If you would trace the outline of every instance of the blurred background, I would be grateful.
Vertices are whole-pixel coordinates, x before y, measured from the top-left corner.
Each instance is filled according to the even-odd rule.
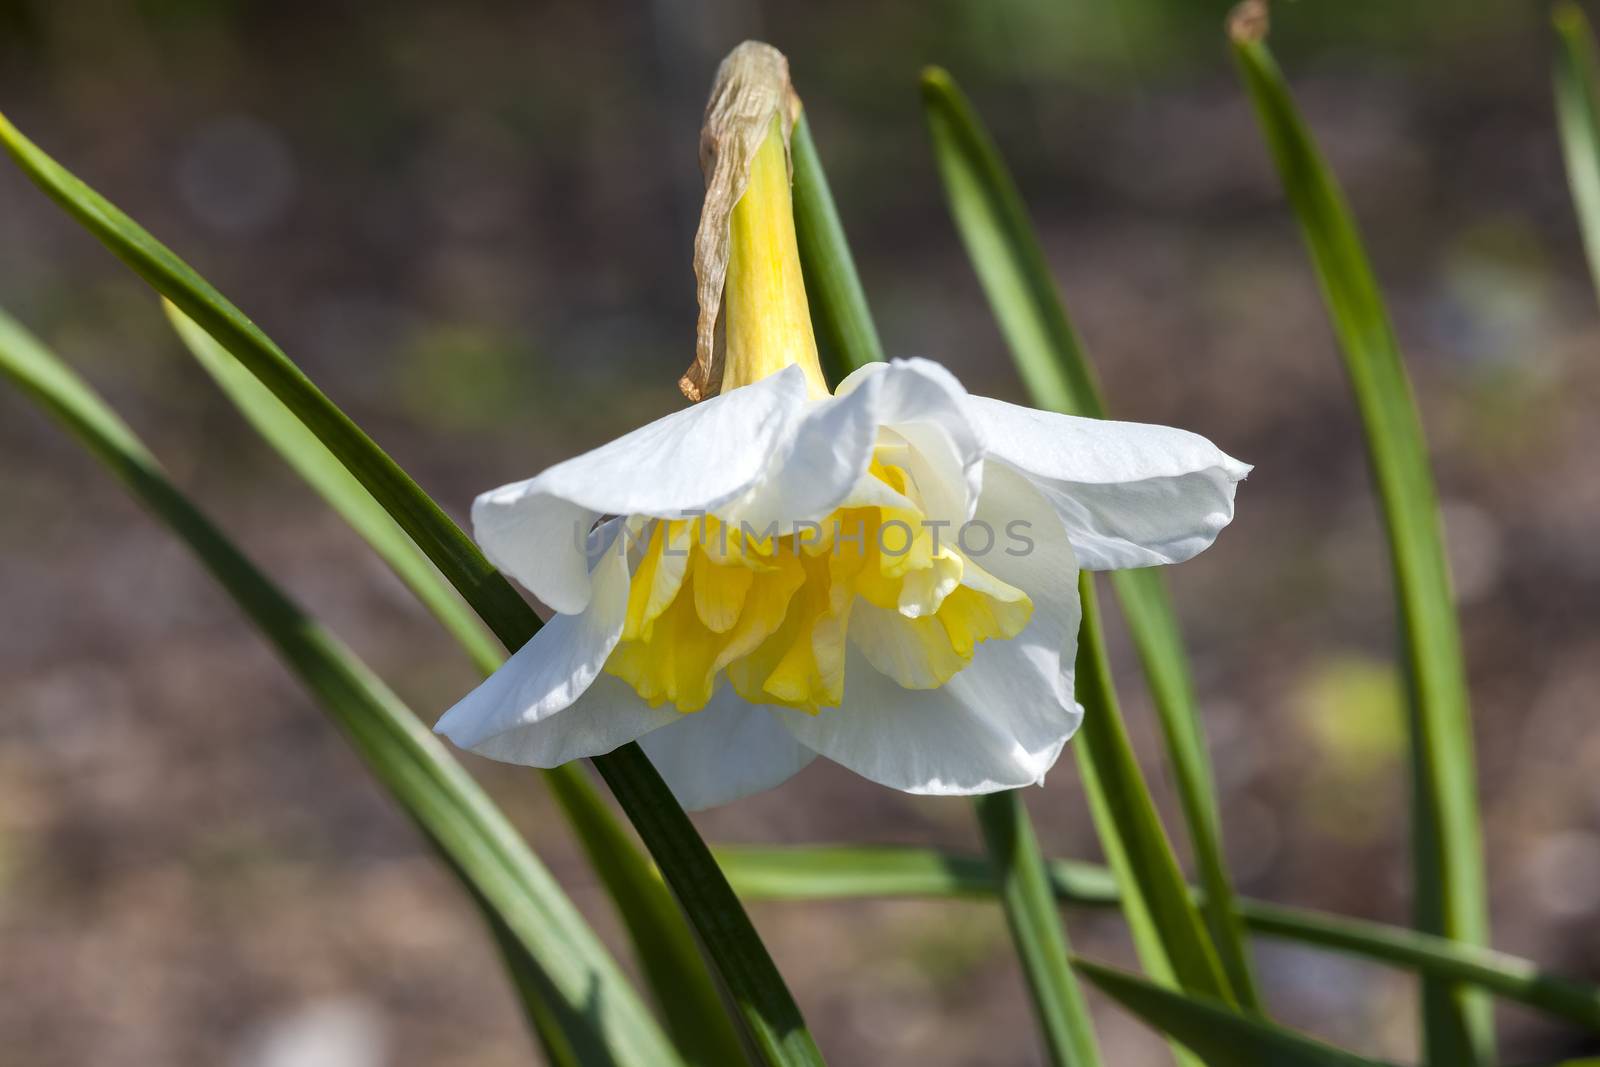
[[[0,0],[0,105],[29,135],[164,239],[235,300],[458,517],[479,490],[522,477],[680,405],[674,382],[692,354],[697,124],[717,59],[742,38],[759,35],[787,51],[889,350],[946,361],[974,391],[1020,400],[1020,386],[945,212],[918,110],[919,67],[946,64],[973,96],[1013,166],[1118,417],[1183,425],[1258,465],[1218,546],[1169,575],[1192,648],[1236,878],[1248,894],[1393,922],[1409,915],[1405,765],[1388,571],[1354,414],[1310,272],[1223,45],[1217,0],[541,3]],[[334,732],[189,557],[71,442],[11,390],[0,392],[0,1062],[48,1066],[90,1063],[491,1067],[529,1062],[531,1047],[474,911]],[[1600,728],[1593,719],[1600,672],[1599,318],[1567,196],[1550,106],[1547,11],[1530,0],[1303,0],[1278,5],[1274,42],[1301,102],[1354,203],[1397,320],[1437,464],[1473,687],[1497,946],[1582,978],[1600,980]],[[0,301],[106,392],[197,499],[430,719],[470,686],[473,672],[380,564],[259,444],[173,339],[152,295],[6,164],[0,167]],[[754,916],[834,1062],[936,1065],[1039,1063],[1027,1002],[998,909],[978,902],[757,905]],[[979,844],[970,804],[887,792],[821,760],[784,788],[696,819],[713,841]],[[1280,1017],[1371,1054],[1411,1058],[1416,1034],[1409,979],[1343,958],[1260,942],[1262,980]],[[618,950],[617,926],[536,775],[467,758]],[[1051,854],[1099,857],[1070,759],[1029,800]],[[1112,636],[1126,710],[1173,826],[1178,826],[1139,675],[1114,620]],[[1597,1049],[1571,1031],[1502,1007],[1508,1063]],[[1108,1063],[1161,1064],[1164,1046],[1097,1001]],[[1114,917],[1069,912],[1071,937],[1090,956],[1132,962]]]

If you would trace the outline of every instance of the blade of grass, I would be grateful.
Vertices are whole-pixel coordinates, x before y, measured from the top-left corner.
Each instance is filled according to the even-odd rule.
[[[577,765],[567,765],[543,773],[623,921],[649,987],[675,1044],[691,1066],[722,1067],[743,1061],[743,1048],[684,916],[652,866],[623,831]],[[492,673],[504,660],[502,653],[448,583],[368,491],[278,399],[170,301],[162,301],[167,315],[183,344],[266,441],[374,549],[459,643],[483,673]]]
[[[1033,998],[1052,1065],[1097,1065],[1101,1062],[1089,1010],[1071,968],[1065,930],[1052,893],[1039,845],[1018,791],[1010,790],[978,798],[979,820],[998,879],[998,889]]]
[[[1020,195],[992,141],[967,100],[946,72],[934,69],[924,73],[923,88],[926,115],[950,207],[976,272],[1034,404],[1065,413],[1101,418],[1107,416],[1091,366],[1054,283]],[[1112,580],[1156,707],[1200,876],[1208,891],[1205,919],[1232,991],[1244,1007],[1259,1011],[1259,997],[1242,931],[1233,908],[1234,890],[1224,862],[1215,788],[1181,635],[1165,584],[1156,570],[1114,572]]]
[[[990,853],[1003,872],[1006,889],[1002,897],[1010,929],[1029,987],[1048,1054],[1054,1064],[1097,1065],[1100,1061],[1089,1013],[1068,961],[1070,951],[1065,927],[1053,905],[1036,835],[1019,792],[1013,791],[976,799],[976,811]],[[828,344],[824,346],[825,372],[832,386],[851,371],[885,358],[806,119],[802,114],[792,137],[796,223],[811,304]]]
[[[539,618],[469,539],[425,492],[232,303],[122,212],[49,157],[0,114],[0,143],[34,183],[242,364],[295,414],[384,507],[508,649],[520,648],[539,628]],[[766,1063],[779,1067],[821,1063],[821,1056],[794,1000],[757,933],[689,819],[637,744],[631,743],[593,761],[683,907]]]
[[[1553,70],[1556,111],[1568,178],[1578,217],[1593,284],[1600,289],[1600,60],[1597,56],[1595,40],[1586,16],[1576,3],[1565,2],[1555,5],[1552,21],[1560,42]]]
[[[1126,973],[1078,959],[1073,966],[1084,977],[1148,1025],[1190,1049],[1212,1067],[1385,1067],[1378,1061],[1355,1055],[1259,1018],[1242,1015],[1228,1005],[1210,999],[1181,994]]]
[[[1242,898],[1238,899],[1239,914],[1253,934],[1323,948],[1457,982],[1474,984],[1504,998],[1600,1031],[1600,987],[1543,972],[1529,960],[1400,927]],[[752,900],[790,901],[900,897],[982,899],[998,893],[999,879],[992,864],[984,858],[911,847],[839,846],[718,846],[716,855],[740,894]],[[1117,908],[1121,901],[1118,877],[1105,866],[1056,859],[1048,864],[1054,894],[1065,905]]]
[[[834,384],[857,368],[885,357],[822,165],[805,114],[801,113],[791,136],[794,212],[802,268],[821,345],[825,373]]]
[[[1333,175],[1327,168],[1263,39],[1264,24],[1234,19],[1233,54],[1306,243],[1339,343],[1364,429],[1368,456],[1379,496],[1394,574],[1407,680],[1413,771],[1413,837],[1416,923],[1420,929],[1477,945],[1487,944],[1488,919],[1469,701],[1436,500],[1424,437],[1395,335],[1353,218]],[[1488,1001],[1470,991],[1429,980],[1422,989],[1425,1056],[1429,1064],[1476,1067],[1495,1061],[1493,1023]]]
[[[398,698],[339,641],[301,611],[174,487],[133,432],[73,373],[9,317],[0,312],[0,372],[69,429],[159,519],[190,548],[251,619],[343,731],[379,781],[384,784],[485,909],[492,927],[515,936],[505,947],[515,963],[514,975],[524,990],[538,989],[543,995],[534,1006],[537,1018],[561,1020],[560,1036],[593,1061],[643,1067],[681,1061],[570,901],[480,788]]]

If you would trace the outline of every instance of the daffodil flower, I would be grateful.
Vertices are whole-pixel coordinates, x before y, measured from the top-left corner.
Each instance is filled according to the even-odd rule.
[[[797,109],[781,54],[745,44],[725,62],[707,116],[708,198],[696,249],[703,311],[697,360],[682,385],[696,403],[533,477],[483,494],[473,505],[474,534],[490,559],[556,612],[544,628],[501,669],[444,715],[437,728],[461,746],[502,761],[547,768],[638,740],[685,807],[703,808],[776,786],[822,755],[877,783],[919,794],[978,794],[1041,782],[1083,716],[1073,697],[1072,663],[1079,620],[1077,572],[1176,563],[1206,548],[1232,517],[1235,485],[1250,469],[1185,430],[1062,416],[971,395],[941,366],[919,358],[863,367],[829,392],[818,365],[795,244],[788,180],[787,133]]]

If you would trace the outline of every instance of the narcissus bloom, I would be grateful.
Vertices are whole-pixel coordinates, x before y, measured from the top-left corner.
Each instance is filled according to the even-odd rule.
[[[1172,428],[1067,417],[969,395],[951,373],[924,359],[869,365],[828,392],[817,363],[794,240],[785,152],[794,105],[787,82],[730,71],[747,45],[719,73],[719,93],[778,84],[770,109],[738,107],[739,123],[725,138],[712,137],[707,216],[696,246],[703,307],[700,354],[683,387],[697,403],[532,478],[480,495],[473,508],[474,533],[489,558],[557,613],[531,641],[444,716],[437,729],[465,748],[505,761],[547,768],[638,740],[684,805],[704,808],[779,784],[821,754],[876,782],[917,794],[975,794],[1040,782],[1081,720],[1071,674],[1079,617],[1077,571],[1178,563],[1205,548],[1232,517],[1235,485],[1249,470],[1201,437]],[[731,156],[734,178],[714,204],[721,165]],[[770,66],[783,60],[769,49],[743,60]],[[720,314],[725,342],[719,359],[713,341]],[[717,92],[707,128],[716,131]]]
[[[1079,618],[1077,571],[1181,562],[1205,547],[1231,518],[1235,484],[1248,470],[1203,439],[1177,429],[1056,416],[970,395],[939,365],[915,360],[869,367],[845,380],[834,397],[813,399],[798,365],[667,416],[603,447],[480,497],[472,510],[476,536],[491,559],[558,612],[527,646],[447,714],[438,727],[458,744],[495,759],[543,767],[602,753],[637,738],[686,807],[710,806],[778,784],[821,754],[881,784],[917,793],[978,793],[1039,782],[1079,723],[1071,667]],[[599,537],[581,536],[604,515]]]

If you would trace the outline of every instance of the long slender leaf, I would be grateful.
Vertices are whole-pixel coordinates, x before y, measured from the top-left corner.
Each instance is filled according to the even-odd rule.
[[[672,887],[739,1009],[764,1061],[784,1067],[823,1063],[822,1057],[772,959],[706,845],[680,806],[656,803],[656,797],[667,788],[636,743],[594,761]]]
[[[305,615],[169,482],[155,459],[116,415],[82,381],[7,316],[0,314],[0,371],[72,431],[148,509],[190,547],[326,709],[372,770],[455,870],[495,927],[511,934],[522,955],[512,955],[515,976],[562,1025],[555,1031],[579,1050],[579,1061],[644,1067],[681,1061],[575,908],[494,805],[427,728],[342,643]]]
[[[715,845],[717,860],[741,895],[752,900],[792,901],[908,897],[952,897],[980,899],[995,895],[1000,881],[991,859],[924,848],[895,846],[825,845],[785,846]],[[1075,877],[1065,888],[1067,903],[1100,905],[1117,901],[1117,888],[1106,868],[1096,868],[1107,880],[1102,892],[1092,892],[1085,898]],[[1054,889],[1059,897],[1065,891],[1057,878]],[[1072,863],[1073,873],[1084,865]],[[1052,877],[1060,872],[1052,866]]]
[[[1349,1053],[1261,1019],[1241,1015],[1230,1006],[1210,999],[1180,994],[1127,973],[1079,959],[1073,963],[1078,972],[1149,1025],[1186,1046],[1212,1067],[1383,1067],[1382,1063]]]
[[[1255,935],[1315,946],[1453,981],[1474,984],[1502,997],[1600,1031],[1600,987],[1550,974],[1528,960],[1401,927],[1240,898],[1239,914]],[[980,899],[997,894],[1000,881],[993,865],[984,858],[909,847],[817,846],[758,847],[720,846],[717,857],[742,895],[755,900],[791,901],[858,898],[913,897]],[[1121,902],[1118,879],[1107,867],[1059,859],[1048,864],[1056,898],[1069,905],[1114,908]]]
[[[925,110],[951,210],[988,300],[1035,404],[1062,412],[1102,418],[1107,414],[1086,354],[1059,295],[1021,197],[998,152],[969,103],[944,71],[932,70],[923,75]],[[1208,889],[1206,920],[1230,986],[1244,1007],[1259,1009],[1259,999],[1247,949],[1233,906],[1234,891],[1224,863],[1215,789],[1179,627],[1164,583],[1157,570],[1118,571],[1111,577],[1157,710],[1201,879]]]
[[[54,161],[0,115],[0,142],[33,182],[248,369],[284,403],[379,501],[508,649],[518,648],[538,632],[539,618],[439,506],[238,309],[171,252],[109,202]],[[637,744],[631,743],[593,760],[678,898],[733,999],[764,1060],[776,1067],[821,1063],[821,1055],[788,988],[697,831]]]
[[[1597,55],[1594,36],[1583,10],[1574,2],[1557,3],[1552,19],[1560,42],[1553,71],[1556,108],[1567,173],[1594,285],[1600,289],[1600,59]]]
[[[625,925],[652,994],[662,1010],[668,1031],[686,1062],[694,1067],[730,1067],[747,1062],[744,1046],[725,1009],[719,990],[679,905],[653,868],[625,833],[577,765],[567,764],[544,773],[550,788],[564,810]]]
[[[262,383],[170,301],[162,300],[164,311],[186,348],[258,432],[313,489],[373,548],[424,606],[459,643],[479,669],[490,673],[505,660],[500,648],[424,554],[357,479]]]
[[[1048,265],[1029,222],[1026,208],[995,147],[966,98],[946,71],[931,67],[924,71],[921,82],[924,111],[946,195],[968,254],[1032,399],[1043,408],[1099,416],[1098,390],[1078,338],[1055,291]]]
[[[811,124],[802,113],[790,140],[794,161],[795,233],[800,241],[800,262],[822,346],[822,369],[834,385],[853,370],[883,360],[883,343],[878,336],[850,247],[845,239],[845,225],[840,219],[811,132]]]
[[[0,142],[32,181],[156,290],[234,356],[295,414],[381,503],[508,647],[519,647],[538,629],[538,620],[516,592],[429,496],[296,366],[253,322],[187,265],[122,212],[28,140],[6,117],[0,114]]]
[[[590,1064],[606,1064],[610,1057],[598,1044],[589,1028],[561,1006],[549,992],[549,985],[538,966],[488,902],[471,894],[491,931],[504,966],[518,993],[530,1028],[549,1067],[586,1067]]]
[[[795,221],[801,261],[828,379],[835,384],[850,372],[885,357],[827,180],[806,117],[802,112],[791,137]]]
[[[1014,791],[977,799],[975,806],[991,855],[1002,870],[1006,888],[1003,899],[1015,947],[1021,960],[1049,1055],[1056,1064],[1099,1064],[1090,1015],[1069,964],[1066,930],[1052,905],[1036,835],[1020,794]],[[802,114],[793,135],[796,224],[808,288],[824,339],[825,371],[832,386],[850,371],[885,358],[807,121]]]
[[[682,913],[654,869],[623,831],[578,766],[566,765],[543,773],[625,924],[642,969],[676,1046],[689,1064],[718,1067],[742,1062],[743,1050],[714,981]],[[461,645],[484,674],[503,663],[503,655],[453,589],[375,499],[286,407],[217,343],[170,302],[163,301],[169,318],[187,348],[258,431],[388,564]]]
[[[1010,790],[979,798],[979,818],[999,882],[998,888],[1038,1013],[1050,1062],[1058,1067],[1100,1064],[1099,1051],[1094,1039],[1092,1017],[1071,969],[1065,928],[1059,916],[1037,839],[1018,791]]]
[[[1342,353],[1365,433],[1368,456],[1380,499],[1396,588],[1408,688],[1413,772],[1413,834],[1417,927],[1472,944],[1487,944],[1488,917],[1469,701],[1434,488],[1424,437],[1395,335],[1352,215],[1334,177],[1326,166],[1257,27],[1237,20],[1232,49],[1290,203],[1302,230]],[[1494,1032],[1488,1001],[1469,991],[1430,981],[1422,989],[1425,1054],[1431,1064],[1470,1067],[1494,1063]]]
[[[1263,903],[1246,902],[1244,915],[1247,924],[1257,933],[1393,963],[1445,980],[1475,985],[1503,997],[1595,1029],[1600,1029],[1600,988],[1542,972],[1534,963],[1500,952],[1417,931],[1387,925]]]
[[[1097,598],[1091,574],[1083,573],[1079,582],[1083,614],[1076,667],[1077,698],[1086,711],[1077,741],[1086,789],[1092,796],[1102,840],[1112,838],[1107,855],[1122,882],[1125,899],[1137,897],[1159,939],[1173,976],[1184,990],[1238,1006],[1164,832],[1122,720],[1099,627]],[[1140,929],[1135,918],[1129,927],[1139,935]]]
[[[1150,977],[1161,985],[1177,989],[1182,985],[1153,910],[1151,894],[1141,889],[1140,876],[1118,820],[1113,810],[1112,798],[1098,764],[1098,753],[1086,744],[1080,743],[1073,746],[1083,790],[1089,806],[1092,821],[1115,884],[1127,891],[1118,893],[1119,906],[1137,955]],[[1185,1046],[1173,1042],[1173,1054],[1178,1067],[1198,1067],[1198,1062]],[[1103,714],[1108,709],[1100,703],[1085,703],[1085,714]],[[1079,675],[1078,696],[1083,699],[1085,685]],[[1079,643],[1091,636],[1080,628]],[[1080,643],[1080,658],[1084,652]]]

